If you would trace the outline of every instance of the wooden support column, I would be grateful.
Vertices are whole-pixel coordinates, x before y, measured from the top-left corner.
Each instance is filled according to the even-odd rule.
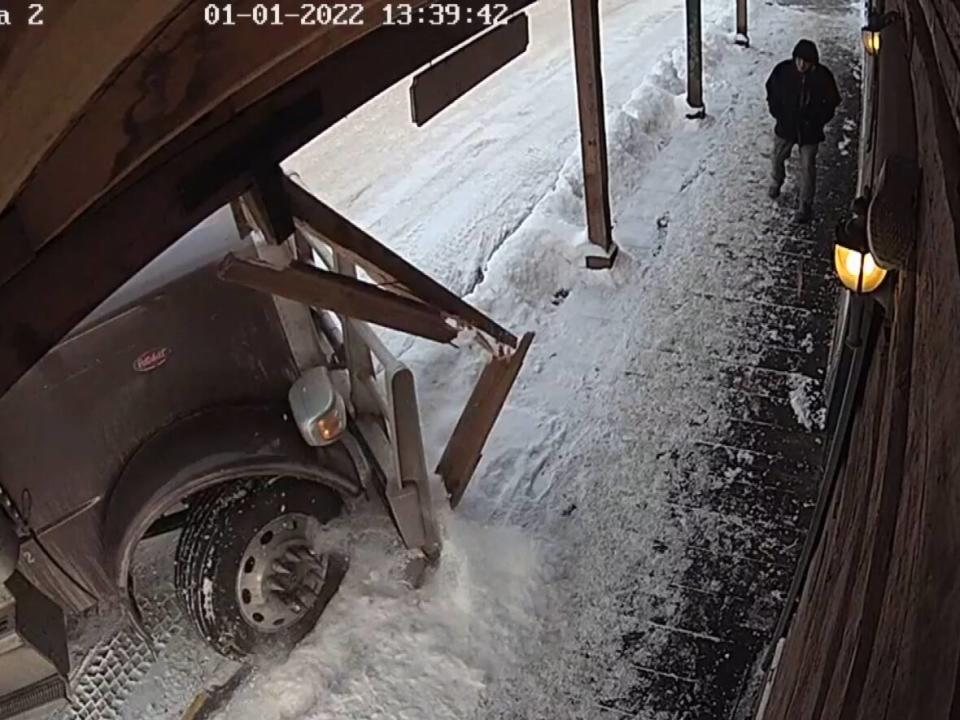
[[[612,257],[614,251],[608,181],[608,171],[600,45],[599,0],[571,0],[574,51],[577,86],[588,237],[590,241],[598,246]]]
[[[736,44],[749,48],[749,42],[747,18],[747,0],[736,0]]]
[[[687,119],[702,119],[706,116],[703,98],[702,75],[702,39],[701,16],[701,0],[686,0],[687,38],[687,101],[693,112],[687,114]]]

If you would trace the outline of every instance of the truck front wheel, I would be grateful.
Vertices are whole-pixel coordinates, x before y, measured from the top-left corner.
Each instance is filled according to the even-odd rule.
[[[294,477],[252,478],[219,486],[194,499],[177,547],[175,581],[179,602],[202,636],[219,653],[238,660],[253,654],[289,649],[312,629],[339,586],[348,566],[344,556],[316,551],[311,542],[322,526],[340,514],[343,504],[335,492],[308,480]]]

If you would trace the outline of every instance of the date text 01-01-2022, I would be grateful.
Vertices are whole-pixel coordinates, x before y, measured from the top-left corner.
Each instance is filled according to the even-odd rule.
[[[375,24],[396,25],[454,25],[462,23],[480,25],[495,25],[504,23],[510,13],[509,6],[504,3],[485,3],[475,6],[451,2],[434,2],[418,5],[407,3],[388,3],[380,7],[376,18],[367,14],[375,11],[361,3],[275,3],[258,3],[243,11],[231,3],[208,3],[204,9],[204,20],[209,25],[235,26],[244,23],[265,26],[278,26],[286,24],[343,26],[362,26],[375,19]]]

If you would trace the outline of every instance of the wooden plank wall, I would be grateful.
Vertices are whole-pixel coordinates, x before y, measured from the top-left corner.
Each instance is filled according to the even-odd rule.
[[[880,102],[902,114],[906,99],[913,95],[917,155],[923,174],[919,203],[914,271],[900,275],[890,312],[880,329],[834,501],[774,681],[765,720],[946,720],[960,717],[960,446],[956,435],[960,424],[960,184],[960,7],[955,0],[921,0],[887,4],[904,14],[905,46],[900,59],[909,70],[909,78],[897,82],[897,72],[881,73]],[[894,113],[880,112],[877,173],[886,153],[903,152],[903,124],[894,131],[882,127]]]

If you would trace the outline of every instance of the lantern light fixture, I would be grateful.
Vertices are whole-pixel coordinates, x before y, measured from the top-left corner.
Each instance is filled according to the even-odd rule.
[[[866,231],[868,201],[861,196],[854,201],[852,218],[837,225],[835,234],[834,261],[835,270],[842,284],[855,293],[864,294],[873,292],[882,284],[888,271],[878,265],[869,248]]]
[[[879,54],[881,41],[881,31],[896,21],[900,17],[896,11],[890,11],[885,13],[871,13],[868,18],[868,23],[862,29],[862,39],[865,50],[868,54],[874,56]]]

